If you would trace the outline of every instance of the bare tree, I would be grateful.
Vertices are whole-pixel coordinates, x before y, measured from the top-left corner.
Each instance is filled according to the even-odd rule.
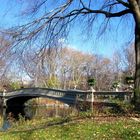
[[[60,69],[62,77],[62,81],[65,85],[63,86],[66,87],[66,83],[69,84],[69,88],[82,88],[82,82],[83,84],[85,83],[86,85],[86,81],[88,76],[90,72],[89,69],[91,69],[92,62],[94,61],[94,57],[92,55],[84,53],[80,51],[74,50],[76,49],[67,48],[63,48],[61,54],[61,55],[60,62],[61,60]]]
[[[132,45],[128,47],[123,50],[124,52],[124,57],[122,58],[123,62],[126,67],[125,69],[128,74],[132,76],[134,76],[135,72],[135,57],[134,46]]]
[[[131,76],[134,77],[135,73],[135,56],[134,47],[135,46],[131,45],[127,47],[126,46],[122,48],[115,51],[113,56],[112,63],[113,74],[114,73],[112,76],[115,76],[114,81],[116,81],[120,82],[124,84],[126,84],[125,79],[127,76]]]
[[[131,14],[133,17],[135,24],[134,35],[135,33],[135,59],[136,63],[135,82],[135,90],[138,92],[135,92],[135,104],[138,105],[140,100],[140,46],[140,0],[101,0],[103,1],[89,0],[85,1],[81,0],[68,0],[60,1],[53,3],[52,10],[48,7],[51,2],[52,1],[46,0],[37,0],[32,6],[26,13],[34,14],[40,12],[39,16],[41,14],[40,9],[44,8],[45,9],[46,8],[41,16],[30,22],[21,26],[10,29],[8,32],[12,35],[16,42],[18,45],[21,41],[25,43],[26,42],[34,43],[42,39],[42,36],[46,37],[45,38],[42,47],[49,46],[51,47],[55,43],[61,38],[66,36],[68,31],[71,24],[79,20],[76,19],[82,19],[87,22],[88,26],[93,25],[97,15],[104,15],[104,21],[108,21],[103,23],[105,28],[110,18],[121,17],[127,14]]]

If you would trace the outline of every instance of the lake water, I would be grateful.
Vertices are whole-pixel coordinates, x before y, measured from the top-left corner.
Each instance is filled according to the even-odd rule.
[[[22,108],[16,107],[12,107],[8,109],[9,108],[0,108],[0,131],[4,131],[8,129],[11,125],[9,119],[13,119],[17,121],[18,121],[20,115],[26,119],[32,119],[38,117],[36,118],[42,117],[48,119],[46,118],[53,117],[65,117],[70,115],[76,113],[76,110],[72,108],[65,104],[61,103],[57,101],[47,100],[47,101],[43,99],[41,100],[39,100],[39,102],[36,100],[30,101],[26,104],[24,108],[20,109]],[[48,102],[47,104],[45,103]]]

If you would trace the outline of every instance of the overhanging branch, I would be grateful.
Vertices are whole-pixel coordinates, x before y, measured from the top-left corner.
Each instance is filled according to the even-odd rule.
[[[122,16],[126,14],[132,13],[133,12],[129,9],[123,10],[119,12],[113,13],[107,11],[101,10],[94,10],[88,9],[86,8],[87,11],[81,13],[86,13],[84,14],[91,13],[102,14],[106,16],[108,18],[114,17],[118,17]]]
[[[26,40],[30,40],[40,35],[40,33],[44,34],[43,33],[48,35],[46,43],[47,42],[48,42],[47,44],[52,41],[52,38],[54,38],[64,31],[65,30],[61,30],[64,29],[66,30],[68,24],[81,15],[86,15],[91,14],[93,17],[93,19],[96,15],[93,14],[101,14],[105,16],[107,18],[115,17],[119,17],[132,12],[130,9],[125,9],[121,11],[112,13],[111,10],[103,9],[96,10],[89,8],[91,7],[86,7],[82,1],[82,0],[79,1],[82,3],[82,8],[76,8],[68,12],[68,10],[67,10],[72,3],[72,0],[69,0],[67,3],[62,5],[47,13],[46,13],[41,17],[29,23],[18,27],[11,30],[9,33],[17,42],[25,41]],[[118,0],[118,2],[121,1],[122,3],[122,0]]]
[[[117,0],[117,2],[122,4],[124,6],[130,8],[130,7],[129,3],[125,2],[122,0]]]

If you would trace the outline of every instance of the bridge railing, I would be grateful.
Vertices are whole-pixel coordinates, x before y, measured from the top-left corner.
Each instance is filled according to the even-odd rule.
[[[93,93],[91,91],[91,94],[88,94],[88,99],[91,99],[92,94],[93,94],[93,98],[94,102],[100,102],[100,101],[104,102],[108,102],[118,99],[119,100],[123,100],[121,101],[127,102],[131,101],[131,100],[133,96],[133,92],[125,91],[121,91],[117,92],[113,91],[97,91]]]
[[[110,102],[110,101],[118,99],[127,102],[131,101],[131,100],[133,96],[133,92],[129,91],[118,91],[120,92],[112,91],[97,91],[93,92],[89,90],[90,91],[74,90],[65,90],[49,89],[54,92],[52,93],[55,95],[62,96],[66,98],[73,99],[81,101],[85,100],[83,101],[93,102],[91,101],[96,102]]]
[[[26,88],[24,89],[20,89],[15,91],[9,92],[5,94],[5,98],[7,98],[7,99],[13,96],[17,97],[18,96],[29,96],[50,97],[50,98],[52,97],[61,101],[66,100],[69,102],[73,103],[77,101],[81,101],[96,102],[109,102],[115,99],[119,99],[127,102],[131,100],[133,96],[133,92],[125,91],[121,91],[117,92],[113,91],[97,91],[93,92],[89,90],[88,91],[76,90],[67,90],[59,89],[41,88]],[[1,93],[0,96],[3,96]]]

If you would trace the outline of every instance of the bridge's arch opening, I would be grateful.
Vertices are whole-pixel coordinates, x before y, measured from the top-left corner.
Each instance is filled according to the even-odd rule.
[[[36,104],[40,106],[49,106],[47,107],[52,106],[61,106],[59,107],[63,106],[61,107],[65,106],[69,106],[69,105],[63,102],[56,99],[49,98],[37,97],[39,98],[35,98],[28,101],[27,103],[31,104],[35,104],[36,106]]]
[[[67,115],[71,113],[69,112],[72,112],[72,108],[68,105],[58,100],[49,98],[45,98],[39,97],[40,98],[36,98],[29,100],[28,100],[27,104],[34,108],[35,106],[36,108],[36,113],[38,117],[40,114],[40,117],[44,116],[45,118],[50,117],[60,116],[62,117]]]
[[[72,108],[67,104],[63,102],[56,99],[46,98],[35,96],[37,97],[25,96],[21,96],[19,97],[15,97],[8,100],[7,101],[7,110],[6,112],[7,114],[12,113],[14,117],[14,118],[18,119],[19,118],[19,114],[23,116],[28,119],[32,119],[34,116],[38,116],[43,117],[41,116],[48,117],[61,116],[63,117],[69,114],[73,111],[73,108]]]
[[[25,118],[29,118],[28,119],[30,118],[26,115],[24,108],[25,110],[25,104],[29,99],[30,101],[31,97],[25,97],[27,96],[23,97],[18,97],[12,98],[7,100],[6,105],[7,105],[6,108],[6,114],[9,115],[7,114],[12,114],[12,115],[15,119],[19,119],[20,114],[21,116],[25,116]]]

